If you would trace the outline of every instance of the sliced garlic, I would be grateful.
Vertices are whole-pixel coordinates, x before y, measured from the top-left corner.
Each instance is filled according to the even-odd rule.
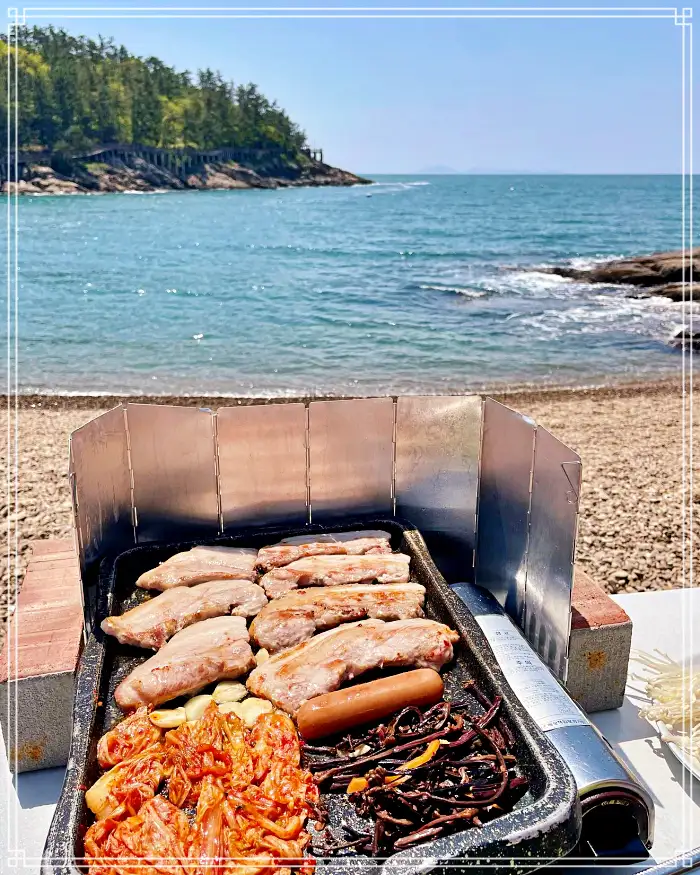
[[[269,651],[264,648],[260,648],[255,655],[256,664],[259,666],[266,662],[270,657]]]
[[[219,710],[224,713],[233,713],[243,722],[246,727],[252,728],[261,714],[272,712],[273,708],[272,703],[266,700],[251,697],[239,703],[232,702],[224,703],[219,706]]]
[[[187,722],[195,721],[201,718],[210,702],[214,701],[212,695],[199,695],[190,699],[185,703],[184,708],[186,715]]]
[[[182,707],[174,709],[163,709],[153,711],[149,716],[150,721],[159,728],[167,729],[176,728],[187,720],[186,710]]]
[[[236,702],[225,702],[218,705],[218,710],[222,713],[226,714],[231,713],[235,714],[240,720],[240,715],[238,714],[238,710],[240,707],[240,703]]]
[[[222,681],[213,689],[212,698],[217,704],[234,702],[238,702],[245,698],[248,694],[246,687],[242,683],[231,681]]]
[[[273,708],[272,703],[266,700],[255,698],[248,698],[238,705],[238,715],[245,725],[250,728],[254,726],[257,720],[262,714],[272,712]]]

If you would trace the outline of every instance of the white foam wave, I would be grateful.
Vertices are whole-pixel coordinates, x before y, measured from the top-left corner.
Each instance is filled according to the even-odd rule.
[[[369,185],[363,185],[362,188],[382,189],[382,191],[375,191],[374,194],[391,194],[409,190],[416,187],[429,186],[431,183],[427,181],[413,181],[407,182],[395,181],[374,182]]]
[[[33,395],[49,398],[56,397],[85,398],[111,398],[117,396],[127,398],[152,397],[169,398],[173,397],[188,398],[263,399],[271,398],[294,399],[305,397],[332,398],[337,396],[337,391],[322,392],[315,389],[273,388],[257,392],[244,389],[235,392],[204,388],[200,391],[182,391],[178,389],[155,391],[150,388],[124,390],[120,387],[113,389],[90,390],[70,389],[23,386],[19,390],[21,395]]]
[[[517,326],[540,332],[543,337],[561,336],[566,334],[585,335],[604,334],[614,331],[633,334],[653,340],[666,342],[669,336],[678,326],[679,311],[677,305],[662,298],[632,298],[619,294],[598,294],[576,302],[571,307],[550,308],[534,314],[512,314],[508,319],[514,319]],[[691,312],[700,314],[700,305],[693,305]]]
[[[567,266],[577,269],[584,270],[603,264],[619,260],[627,256],[620,254],[614,255],[599,255],[583,257],[574,257],[567,262]]]
[[[421,290],[445,292],[459,294],[467,297],[476,298],[484,297],[487,293],[486,291],[470,288],[458,286],[452,286],[436,284],[420,284],[419,287]]]
[[[613,298],[621,298],[625,300],[642,302],[646,306],[675,309],[684,305],[661,296],[649,294],[644,295],[644,289],[636,289],[640,297],[634,297],[630,292],[630,287],[612,287],[599,283],[592,283],[566,277],[534,269],[502,271],[495,276],[488,276],[474,281],[477,286],[493,293],[510,294],[525,298],[568,300],[578,297],[606,302]],[[599,294],[604,286],[607,290],[606,294]]]
[[[557,292],[565,291],[567,296],[571,293],[571,289],[575,284],[573,280],[548,273],[533,271],[514,271],[501,274],[492,287],[493,291],[519,294],[539,298],[558,297]]]
[[[155,189],[147,191],[139,190],[124,190],[121,194],[132,195],[153,195],[164,194],[169,193],[170,190],[160,188],[162,189]]]

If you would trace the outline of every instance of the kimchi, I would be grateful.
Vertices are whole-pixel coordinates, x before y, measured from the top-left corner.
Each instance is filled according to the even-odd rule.
[[[250,730],[232,713],[221,713],[212,702],[200,719],[166,732],[154,731],[143,710],[120,723],[101,740],[99,763],[111,767],[86,793],[86,802],[97,818],[84,837],[84,849],[90,875],[206,875],[260,875],[294,869],[310,872],[314,861],[304,855],[311,838],[304,826],[317,809],[319,792],[311,774],[300,766],[300,745],[295,726],[287,715],[277,712],[262,714]]]

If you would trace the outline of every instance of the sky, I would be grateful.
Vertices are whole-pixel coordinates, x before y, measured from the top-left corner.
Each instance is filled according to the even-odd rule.
[[[50,1],[27,23],[54,24],[77,34],[111,36],[137,55],[156,56],[180,70],[212,67],[237,83],[255,81],[266,96],[277,101],[306,132],[310,145],[322,147],[327,162],[368,175],[421,173],[436,166],[461,172],[607,173],[678,173],[681,168],[681,28],[668,19],[530,19],[266,18],[262,19],[129,17],[138,0],[83,3],[64,3],[74,11],[60,13],[58,3]],[[169,15],[162,7],[178,8],[177,0],[145,0],[157,15]],[[263,0],[264,5],[283,8],[302,5],[303,0]],[[356,0],[372,10],[389,1]],[[202,10],[204,4],[186,0],[178,6]],[[497,5],[520,9],[525,5],[512,0]],[[352,0],[327,5],[351,7]],[[321,0],[305,0],[311,6],[321,6]],[[206,0],[207,7],[217,7],[217,0]]]

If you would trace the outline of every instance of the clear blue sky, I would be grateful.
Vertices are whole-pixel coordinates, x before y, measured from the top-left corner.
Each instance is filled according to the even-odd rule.
[[[156,20],[68,18],[54,10],[28,23],[54,23],[76,33],[111,36],[138,55],[155,55],[179,69],[214,68],[238,82],[254,81],[306,130],[311,144],[322,146],[329,162],[368,174],[419,172],[427,166],[444,165],[458,170],[599,173],[671,173],[680,172],[681,86],[681,29],[668,20],[288,20]],[[122,10],[138,3],[96,2],[90,6]],[[269,6],[303,5],[277,0],[266,0]],[[177,0],[159,4],[177,6]]]

